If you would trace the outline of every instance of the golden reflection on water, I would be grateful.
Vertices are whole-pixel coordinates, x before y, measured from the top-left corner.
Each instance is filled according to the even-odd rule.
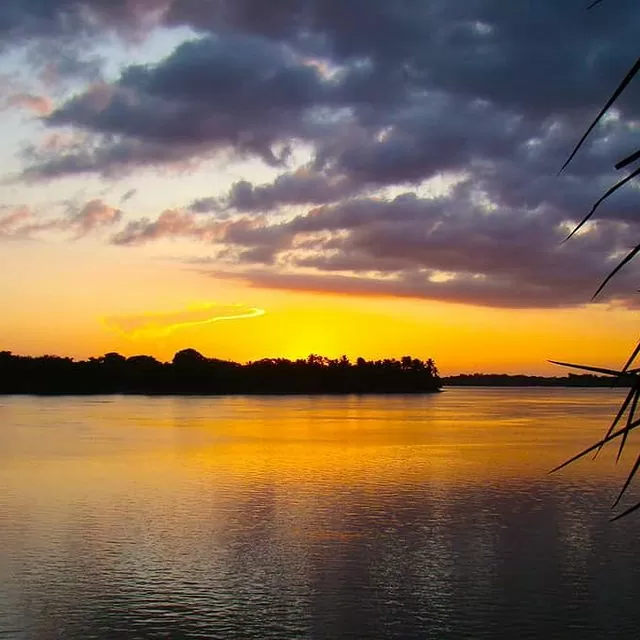
[[[485,489],[492,492],[525,491],[529,483],[548,487],[572,485],[575,492],[607,489],[601,508],[606,509],[637,450],[632,443],[620,466],[613,463],[615,447],[606,450],[597,461],[586,459],[551,477],[547,471],[600,437],[622,396],[618,390],[452,389],[435,396],[156,398],[10,398],[2,401],[4,445],[0,454],[0,483],[9,489],[2,505],[6,511],[59,521],[85,504],[109,513],[114,504],[127,511],[152,509],[154,518],[185,503],[194,511],[229,513],[248,495],[259,500],[277,500],[279,512],[290,514],[284,519],[293,530],[322,503],[343,500],[371,504],[410,492],[445,507],[459,493]],[[314,537],[352,535],[319,525]]]
[[[200,398],[196,397],[40,398],[8,398],[0,401],[3,447],[0,452],[1,474],[30,485],[54,474],[57,482],[39,484],[39,491],[59,492],[62,484],[76,485],[80,478],[95,479],[107,486],[152,478],[154,483],[171,485],[176,476],[205,475],[243,482],[258,478],[279,484],[315,483],[321,484],[378,485],[385,479],[397,483],[462,483],[504,482],[545,475],[548,470],[602,436],[621,399],[620,390],[508,389],[456,389],[432,396],[264,397]],[[610,446],[594,464],[587,460],[569,467],[564,476],[594,475],[609,480],[621,474],[612,461],[615,446]],[[635,452],[632,442],[623,462],[631,461]]]
[[[15,638],[84,637],[246,637],[517,637],[540,637],[545,630],[556,637],[602,637],[602,626],[619,625],[616,637],[636,637],[623,626],[635,620],[631,524],[607,530],[608,503],[635,454],[631,449],[617,468],[611,450],[596,461],[585,460],[552,477],[547,471],[602,435],[623,394],[618,390],[454,389],[432,396],[311,397],[7,398],[0,399],[0,539],[0,635],[22,628]]]

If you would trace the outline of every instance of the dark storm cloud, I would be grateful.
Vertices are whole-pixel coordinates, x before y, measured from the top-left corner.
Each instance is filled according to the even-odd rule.
[[[364,200],[317,210],[292,222],[290,227],[299,231],[342,231],[341,235],[331,243],[331,250],[320,256],[305,257],[303,264],[327,271],[380,271],[378,260],[393,260],[404,265],[402,271],[410,272],[421,269],[450,273],[470,274],[489,279],[496,277],[505,281],[514,278],[523,282],[548,277],[549,281],[592,282],[605,271],[613,247],[620,249],[627,246],[626,228],[618,225],[602,225],[579,237],[572,243],[560,244],[564,235],[552,213],[544,213],[485,211],[471,193],[468,198],[459,197],[454,200],[425,201],[406,195],[389,202],[379,202]],[[454,202],[458,210],[452,211]]]
[[[235,158],[257,157],[282,173],[269,184],[238,180],[226,194],[208,194],[156,218],[131,221],[112,239],[117,244],[134,245],[174,236],[213,244],[218,259],[247,270],[244,277],[258,285],[418,297],[502,306],[563,306],[583,303],[636,237],[638,191],[631,186],[602,206],[602,222],[562,245],[571,221],[580,220],[607,187],[619,178],[611,167],[640,144],[640,87],[633,87],[591,137],[579,156],[559,178],[556,174],[585,126],[636,58],[640,4],[623,0],[586,12],[584,0],[545,2],[490,0],[169,0],[46,2],[9,2],[0,11],[0,39],[102,31],[140,32],[154,24],[191,27],[195,35],[157,63],[127,66],[115,82],[94,85],[61,104],[42,120],[47,127],[81,131],[83,136],[63,149],[31,148],[23,177],[33,180],[92,173],[115,176],[144,167],[193,166],[221,151]],[[409,193],[440,175],[459,182],[448,194],[427,198]],[[609,297],[632,303],[621,291],[632,291],[637,269],[629,268],[608,291]],[[302,168],[293,163],[301,145],[310,153]]]
[[[61,37],[77,38],[98,33],[106,27],[116,27],[127,31],[138,28],[163,12],[169,4],[169,0],[4,0],[0,5],[0,44],[16,41],[24,42],[34,38],[53,39]]]
[[[622,73],[636,58],[637,25],[640,18],[640,7],[632,0],[610,3],[606,10],[586,11],[584,0],[566,0],[562,2],[505,2],[501,0],[468,0],[464,2],[409,0],[283,0],[266,4],[260,0],[230,0],[226,1],[177,0],[168,14],[169,19],[203,29],[218,29],[221,23],[235,29],[264,35],[293,43],[302,49],[340,61],[370,59],[377,69],[402,68],[413,82],[487,100],[523,111],[546,114],[550,106],[583,108],[600,104],[603,93],[612,88],[611,74]]]
[[[112,237],[112,244],[123,246],[134,246],[164,239],[186,238],[214,245],[220,258],[232,262],[242,262],[272,264],[279,252],[289,248],[295,236],[284,225],[270,225],[261,219],[243,217],[232,220],[221,220],[215,219],[205,220],[187,211],[179,210],[165,210],[154,221],[147,218],[130,222]]]
[[[315,67],[298,63],[282,46],[258,38],[227,35],[185,42],[158,65],[128,67],[117,84],[98,85],[72,99],[52,113],[46,121],[49,126],[70,126],[96,134],[92,141],[95,151],[88,159],[82,152],[71,155],[77,159],[78,171],[109,171],[118,159],[123,166],[131,164],[162,164],[168,158],[188,160],[218,149],[230,149],[240,154],[256,154],[269,164],[279,165],[288,154],[288,143],[292,138],[312,139],[328,126],[314,121],[309,115],[326,90]],[[32,175],[52,176],[74,170],[69,158],[61,158],[62,167],[51,161],[38,161],[26,171]]]
[[[220,271],[209,272],[211,276],[238,280],[258,288],[370,297],[397,297],[514,309],[550,308],[567,307],[583,305],[593,289],[573,287],[569,288],[562,300],[558,299],[556,288],[552,283],[523,283],[512,278],[500,279],[485,279],[476,276],[460,275],[447,282],[430,281],[428,274],[418,273],[403,278],[391,279],[337,275],[322,275],[303,273],[286,273],[267,270],[252,270],[242,274]],[[608,293],[607,300],[615,302],[621,301],[626,305],[637,305],[637,301],[629,299],[618,291]]]
[[[201,33],[239,33],[259,35],[273,41],[286,42],[301,53],[319,56],[337,63],[370,61],[377,78],[398,78],[388,71],[399,68],[412,85],[438,87],[448,92],[481,98],[521,111],[546,115],[550,106],[582,109],[600,104],[603,93],[612,88],[612,75],[619,74],[636,59],[635,45],[640,8],[634,0],[620,0],[600,9],[586,12],[584,0],[565,0],[561,2],[504,2],[500,0],[468,0],[464,2],[409,0],[186,0],[5,0],[0,7],[0,36],[52,36],[63,32],[70,35],[107,28],[137,29],[146,24],[185,25]],[[378,95],[389,95],[387,84],[377,84]]]
[[[561,306],[586,301],[598,282],[612,269],[614,252],[628,249],[629,228],[621,223],[600,224],[566,244],[560,243],[566,233],[553,211],[486,211],[473,191],[465,192],[466,186],[462,184],[452,196],[438,200],[422,200],[408,194],[387,202],[364,200],[322,208],[292,221],[291,227],[298,231],[328,232],[334,235],[326,251],[294,259],[299,266],[311,267],[320,272],[350,272],[363,275],[379,273],[405,283],[407,278],[416,273],[445,273],[446,282],[424,282],[424,297],[443,299],[436,292],[455,290],[467,292],[475,303],[500,282],[501,306]],[[631,286],[631,272],[617,286]],[[494,291],[488,304],[494,304],[498,293]],[[621,288],[609,292],[620,294]]]
[[[199,213],[232,209],[241,212],[259,212],[270,211],[284,206],[318,204],[332,202],[351,195],[357,187],[344,177],[332,178],[321,173],[301,169],[295,172],[282,174],[269,184],[255,185],[245,180],[234,183],[226,196],[202,198],[194,201],[188,206],[191,211]]]
[[[319,157],[339,173],[355,176],[361,181],[388,184],[416,181],[447,171],[459,171],[469,167],[474,160],[502,159],[513,154],[518,144],[530,138],[535,131],[532,125],[520,117],[500,110],[486,103],[467,103],[443,94],[432,94],[397,111],[375,138],[366,132],[359,137],[334,139],[322,149]]]
[[[49,180],[74,175],[85,175],[98,172],[109,178],[119,178],[127,176],[135,169],[144,169],[152,165],[167,167],[189,168],[189,160],[194,161],[195,154],[199,152],[204,155],[205,150],[194,146],[190,149],[192,156],[186,161],[183,147],[164,144],[148,143],[133,139],[115,139],[107,135],[98,139],[85,136],[80,136],[66,143],[59,148],[55,146],[28,147],[22,152],[28,163],[22,174],[22,178],[27,181]]]
[[[362,198],[319,207],[286,222],[270,223],[268,218],[242,217],[231,220],[204,219],[188,212],[165,212],[155,221],[132,222],[112,240],[117,244],[139,244],[163,238],[186,237],[206,242],[215,248],[219,260],[240,269],[240,277],[258,286],[339,292],[342,284],[345,292],[412,297],[508,307],[555,307],[585,304],[600,280],[613,268],[619,252],[628,250],[630,226],[621,222],[600,222],[564,245],[561,241],[567,233],[553,209],[535,212],[487,210],[469,183],[462,183],[447,196],[436,199],[422,199],[409,192],[390,200]],[[639,269],[630,269],[611,286],[603,299],[616,300],[629,306],[636,303],[631,293]],[[255,271],[257,264],[272,265],[271,271]]]
[[[635,54],[635,37],[629,36],[634,14],[640,19],[640,9],[620,6],[601,15],[583,11],[580,2],[511,4],[474,0],[463,3],[374,0],[305,0],[268,3],[245,0],[234,2],[180,1],[120,4],[90,3],[94,14],[115,23],[139,20],[145,9],[165,9],[165,22],[190,26],[213,34],[184,44],[157,65],[130,67],[113,87],[109,102],[97,108],[91,92],[79,96],[51,115],[48,124],[77,126],[101,135],[131,137],[142,143],[182,146],[183,156],[199,155],[202,147],[228,147],[255,154],[272,163],[284,158],[274,151],[274,145],[303,140],[318,142],[318,162],[392,181],[419,179],[438,169],[437,154],[444,163],[467,162],[476,142],[509,138],[513,144],[549,117],[563,118],[595,108],[612,85],[611,77],[623,73]],[[346,136],[339,126],[320,126],[318,108],[335,125],[349,113],[351,135]],[[309,60],[310,55],[333,72],[331,78],[321,76]],[[386,132],[385,144],[371,145],[371,140]],[[158,154],[149,152],[147,162],[158,163]],[[519,131],[508,130],[519,117]],[[481,153],[491,156],[490,144]],[[476,129],[487,121],[482,133]]]
[[[285,160],[290,141],[305,140],[316,145],[316,167],[355,175],[364,181],[401,182],[421,180],[448,168],[468,165],[474,159],[516,158],[517,150],[551,119],[562,131],[563,145],[552,161],[559,163],[584,123],[583,116],[601,103],[616,74],[622,75],[635,54],[635,38],[628,35],[638,8],[617,6],[603,15],[583,11],[579,2],[499,5],[489,0],[462,3],[436,2],[344,1],[261,3],[240,0],[236,2],[175,2],[167,4],[166,20],[214,33],[184,44],[157,65],[129,67],[111,90],[107,103],[96,103],[93,90],[77,97],[52,114],[47,124],[73,126],[92,132],[99,152],[88,163],[86,157],[62,158],[60,164],[35,161],[28,174],[50,176],[74,171],[113,172],[113,164],[161,164],[171,157],[196,158],[221,147],[257,155],[273,165]],[[310,59],[332,72],[330,76],[320,74]]]

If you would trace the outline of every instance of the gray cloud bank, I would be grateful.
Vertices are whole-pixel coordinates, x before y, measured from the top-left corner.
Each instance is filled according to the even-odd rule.
[[[636,57],[640,4],[625,0],[586,12],[583,0],[547,2],[380,0],[77,0],[5,2],[0,9],[0,42],[92,36],[109,31],[127,37],[157,28],[189,27],[194,35],[162,59],[148,65],[128,65],[114,82],[91,85],[41,117],[47,128],[81,132],[74,144],[62,149],[31,149],[23,175],[31,181],[86,174],[118,175],[138,169],[199,162],[222,152],[238,158],[256,157],[281,173],[270,185],[240,180],[225,194],[202,194],[180,209],[162,212],[156,219],[131,220],[113,237],[113,243],[130,246],[169,237],[186,237],[209,244],[222,272],[239,274],[254,285],[374,295],[396,295],[507,307],[557,307],[583,304],[623,252],[637,242],[638,190],[632,184],[603,206],[601,220],[565,245],[560,241],[614,180],[613,163],[640,145],[640,87],[633,87],[562,176],[555,175],[583,129]],[[632,266],[609,288],[604,299],[633,305],[637,268]],[[442,177],[455,186],[430,194],[425,184]],[[304,167],[292,164],[299,146],[312,150]]]

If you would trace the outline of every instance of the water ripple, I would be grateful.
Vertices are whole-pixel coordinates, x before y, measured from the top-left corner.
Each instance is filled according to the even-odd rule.
[[[0,484],[0,638],[15,640],[150,638],[581,638],[636,638],[640,623],[637,518],[609,525],[609,504],[624,473],[606,454],[601,461],[581,463],[559,475],[547,476],[547,470],[600,435],[620,394],[603,390],[477,390],[451,390],[438,396],[377,398],[108,398],[8,398],[0,408]]]

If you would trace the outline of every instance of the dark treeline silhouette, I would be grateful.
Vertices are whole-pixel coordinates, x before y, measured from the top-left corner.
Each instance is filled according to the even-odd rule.
[[[401,358],[370,361],[360,358],[351,363],[345,355],[335,360],[316,355],[293,361],[281,358],[259,360],[245,364],[205,357],[194,349],[178,351],[170,363],[163,363],[150,356],[142,355],[127,357],[114,353],[82,361],[75,361],[71,358],[46,355],[39,357],[17,356],[8,351],[0,351],[0,394],[197,394],[258,393],[424,393],[438,391],[441,385],[436,364],[430,359],[425,361],[407,356]]]
[[[611,377],[588,374],[569,374],[565,376],[552,377],[534,376],[518,374],[514,375],[504,374],[487,374],[475,373],[444,377],[440,380],[444,386],[495,386],[512,387],[533,386],[556,387],[611,387],[615,381],[615,386],[626,387],[631,384],[631,378],[621,378],[613,381]]]

